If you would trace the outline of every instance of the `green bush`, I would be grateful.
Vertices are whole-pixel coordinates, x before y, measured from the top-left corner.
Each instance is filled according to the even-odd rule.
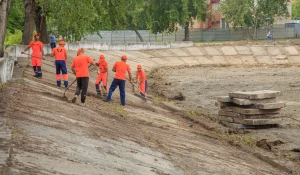
[[[16,30],[14,34],[13,34],[8,31],[7,32],[5,38],[5,43],[4,41],[5,47],[6,47],[16,44],[21,44],[22,40],[22,32],[20,30]]]

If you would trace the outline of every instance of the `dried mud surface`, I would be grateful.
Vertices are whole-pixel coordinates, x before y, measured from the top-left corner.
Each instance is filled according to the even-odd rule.
[[[279,128],[274,128],[255,130],[244,130],[242,136],[250,138],[254,142],[264,139],[268,142],[272,142],[280,140],[283,144],[272,146],[271,150],[267,149],[264,154],[267,155],[280,164],[285,165],[293,169],[295,173],[299,171],[300,154],[296,151],[299,150],[300,140],[299,134],[300,128],[300,77],[299,79],[300,70],[298,66],[284,65],[270,65],[248,66],[235,66],[203,67],[167,68],[155,71],[152,75],[151,85],[156,87],[157,91],[153,92],[167,97],[174,97],[180,93],[186,100],[171,100],[175,105],[184,109],[189,112],[199,113],[208,116],[213,119],[217,120],[219,107],[215,105],[217,96],[226,96],[229,92],[240,91],[269,90],[277,90],[282,92],[277,101],[285,102],[287,106],[281,110],[281,120]]]

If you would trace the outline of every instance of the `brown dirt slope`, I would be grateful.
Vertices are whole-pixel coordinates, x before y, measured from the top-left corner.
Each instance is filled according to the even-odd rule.
[[[231,145],[225,140],[211,136],[210,132],[199,124],[191,122],[178,113],[174,112],[158,101],[143,102],[140,98],[133,96],[128,85],[127,94],[127,106],[122,108],[119,104],[118,91],[115,92],[111,103],[106,103],[94,96],[95,91],[93,83],[95,78],[95,69],[92,69],[87,103],[83,105],[79,103],[74,104],[63,99],[63,90],[55,86],[55,69],[50,57],[43,62],[43,79],[35,79],[32,75],[32,69],[29,65],[29,60],[19,58],[21,67],[16,67],[13,81],[4,86],[0,91],[1,117],[2,126],[9,127],[10,137],[1,137],[1,143],[9,143],[0,148],[0,157],[5,157],[5,161],[0,162],[2,174],[144,174],[156,174],[160,175],[173,174],[264,174],[284,174],[281,169],[259,159],[250,152],[246,152]],[[67,93],[67,97],[71,99],[74,93],[75,85],[73,85]],[[96,57],[99,53],[89,51],[90,55]],[[111,65],[115,57],[107,57]],[[70,83],[74,80],[74,76],[69,74]],[[69,58],[75,55],[71,52]],[[70,68],[70,58],[67,63]]]

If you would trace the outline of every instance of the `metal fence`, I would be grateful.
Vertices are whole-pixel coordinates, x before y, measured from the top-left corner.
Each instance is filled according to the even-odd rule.
[[[216,41],[245,40],[253,37],[259,39],[266,39],[267,34],[269,29],[265,27],[266,28],[261,28],[254,32],[254,29],[239,29],[235,30],[229,29],[190,29],[190,41],[198,42],[207,41]],[[102,42],[113,43],[118,43],[122,42],[131,43],[141,42],[135,31],[123,30],[118,31],[100,31],[101,37],[96,34],[87,36],[82,41]],[[184,30],[180,30],[170,34],[162,33],[153,34],[148,30],[139,30],[140,35],[142,36],[145,42],[163,42],[182,41],[184,38]],[[300,24],[291,25],[282,25],[276,25],[269,27],[271,32],[274,34],[276,39],[281,38],[293,38],[297,37],[300,32]]]

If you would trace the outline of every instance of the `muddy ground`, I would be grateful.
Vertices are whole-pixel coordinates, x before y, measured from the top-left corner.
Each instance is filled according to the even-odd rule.
[[[87,103],[69,103],[74,94],[75,86],[65,93],[68,99],[62,98],[64,90],[56,86],[53,61],[48,57],[43,63],[43,79],[32,78],[32,70],[29,60],[23,58],[18,60],[20,65],[16,67],[13,81],[2,87],[0,91],[0,125],[1,133],[0,162],[2,174],[131,174],[152,174],[162,175],[185,174],[189,175],[222,174],[272,174],[299,173],[299,163],[295,158],[300,155],[289,150],[298,146],[297,138],[298,124],[294,121],[299,119],[292,110],[298,110],[297,91],[298,86],[296,81],[297,67],[279,67],[275,68],[265,67],[250,68],[240,67],[199,67],[159,69],[154,76],[149,75],[151,98],[146,102],[134,95],[131,86],[127,84],[126,107],[120,106],[118,91],[115,92],[111,103],[106,103],[94,95],[95,91],[93,83],[96,76],[95,69],[91,69]],[[288,106],[284,110],[285,117],[280,128],[255,131],[251,130],[242,133],[230,130],[220,125],[216,119],[215,96],[224,95],[232,90],[247,90],[244,88],[266,88],[283,91],[283,95],[278,98],[287,102]],[[156,65],[162,58],[151,59],[148,52],[126,52],[130,56],[137,55],[143,59],[133,58],[131,64],[136,64],[140,62],[150,65]],[[267,138],[270,142],[279,139],[285,143],[270,150],[265,150],[255,146],[256,141],[262,138]],[[124,52],[119,51],[106,51],[107,59],[112,65]],[[161,96],[155,95],[158,91],[163,94],[175,97],[180,92],[179,99],[185,97],[184,101],[174,100],[167,100]],[[95,51],[88,51],[89,56],[98,57],[101,52]],[[75,52],[68,52],[69,58],[75,57]],[[113,73],[109,72],[109,84],[112,79]],[[74,80],[74,76],[69,74],[70,83]],[[173,48],[172,53],[177,54],[177,50]],[[67,63],[69,68],[71,63],[69,59]],[[159,51],[172,56],[170,53]],[[157,51],[150,51],[155,55]],[[290,82],[294,84],[289,88]]]
[[[281,110],[282,119],[278,128],[272,128],[256,130],[245,130],[241,131],[243,136],[250,138],[255,142],[265,138],[269,142],[281,140],[284,144],[277,145],[271,148],[271,150],[267,149],[266,154],[274,158],[274,160],[282,158],[285,159],[277,162],[292,161],[299,169],[300,157],[300,153],[296,151],[300,149],[300,139],[299,135],[300,127],[300,68],[297,66],[278,65],[276,66],[236,66],[214,67],[207,67],[165,68],[160,70],[156,70],[152,75],[153,79],[150,81],[152,86],[159,87],[157,91],[153,92],[170,98],[181,95],[184,98],[179,100],[170,99],[172,103],[185,109],[187,113],[197,113],[209,116],[214,120],[218,120],[218,112],[219,108],[216,104],[216,96],[226,96],[229,92],[242,91],[267,90],[277,90],[282,92],[277,101],[285,102],[287,106]]]

